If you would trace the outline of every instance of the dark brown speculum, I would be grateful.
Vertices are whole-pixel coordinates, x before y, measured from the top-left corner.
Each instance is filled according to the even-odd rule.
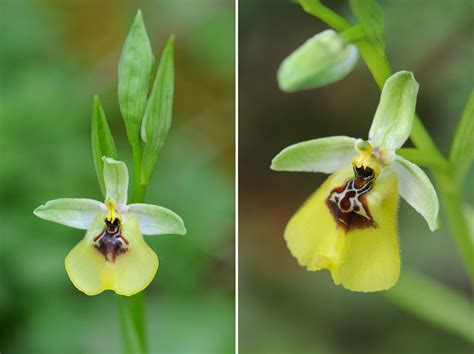
[[[345,184],[332,190],[326,200],[326,203],[338,226],[343,228],[347,232],[354,229],[361,229],[377,226],[371,215],[366,199],[366,194],[371,190],[375,177],[374,171],[367,167],[354,167],[354,177],[346,182]]]
[[[121,224],[119,219],[114,219],[112,222],[105,218],[105,228],[99,235],[94,238],[94,245],[97,250],[104,255],[106,260],[113,262],[115,261],[116,257],[127,252],[128,250],[127,246],[129,241],[121,234]]]

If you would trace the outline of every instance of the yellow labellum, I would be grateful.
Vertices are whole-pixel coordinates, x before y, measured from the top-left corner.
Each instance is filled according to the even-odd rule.
[[[148,246],[141,235],[138,222],[136,218],[128,216],[122,226],[122,234],[128,242],[126,252],[117,256],[114,261],[108,260],[96,248],[94,244],[94,238],[104,230],[104,221],[105,215],[101,213],[96,218],[84,237],[70,252],[65,260],[65,265],[68,276],[76,288],[88,295],[96,295],[106,290],[112,290],[121,295],[131,296],[145,289],[153,279],[158,269],[158,258],[154,251]]]
[[[330,271],[334,282],[350,290],[366,292],[377,291],[388,289],[396,283],[400,272],[400,259],[397,235],[397,219],[398,195],[396,174],[390,169],[384,169],[374,181],[371,189],[362,196],[367,214],[371,217],[371,222],[355,224],[347,221],[353,219],[348,219],[336,221],[337,217],[331,210],[328,200],[334,190],[345,186],[355,176],[351,165],[329,177],[321,187],[314,193],[291,219],[288,224],[285,231],[285,239],[293,256],[297,258],[299,264],[311,271],[326,269]],[[369,161],[369,167],[375,170],[379,167],[373,165],[373,161]],[[357,214],[359,219],[364,217]]]

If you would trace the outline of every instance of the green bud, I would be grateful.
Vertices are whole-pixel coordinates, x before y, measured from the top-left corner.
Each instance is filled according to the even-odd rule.
[[[280,88],[286,92],[292,92],[300,90],[321,87],[335,82],[343,78],[350,73],[356,63],[358,55],[357,48],[353,45],[348,45],[341,36],[332,30],[326,30],[314,36],[297,49],[282,62],[277,75]]]
[[[141,11],[138,12],[123,47],[118,70],[118,97],[120,107],[125,124],[129,141],[133,145],[139,143],[139,132],[142,119],[145,111],[150,85],[151,76],[154,64],[154,59],[142,16]]]
[[[154,168],[155,163],[160,151],[166,140],[171,125],[174,88],[174,69],[173,54],[174,36],[171,36],[168,41],[163,52],[150,96],[147,105],[146,110],[141,129],[141,135],[142,139],[145,143],[141,169],[141,182],[147,184]]]
[[[103,109],[98,96],[94,96],[93,105],[91,135],[92,149],[95,168],[99,182],[100,187],[104,197],[106,193],[103,173],[103,163],[102,157],[104,156],[117,159],[117,153],[113,138]]]

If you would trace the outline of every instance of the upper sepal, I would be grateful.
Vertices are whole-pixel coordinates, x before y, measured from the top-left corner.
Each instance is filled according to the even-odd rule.
[[[287,92],[291,92],[324,86],[335,82],[343,78],[349,74],[357,62],[358,54],[356,46],[347,44],[341,36],[332,30],[326,30],[314,36],[308,40],[285,59],[280,66],[277,75],[278,82],[281,90]]]
[[[423,216],[428,224],[431,231],[438,229],[437,219],[439,211],[439,201],[434,187],[428,177],[421,168],[407,160],[397,155],[393,165],[398,177],[399,183],[398,183],[400,195],[419,213]]]
[[[104,178],[106,190],[106,200],[114,200],[118,206],[122,205],[126,205],[127,201],[127,195],[129,179],[128,171],[125,163],[121,161],[117,161],[111,158],[107,157],[103,157],[104,165]]]
[[[343,136],[333,136],[306,141],[289,146],[283,150],[272,160],[271,169],[278,171],[296,171],[313,172],[332,173],[351,163],[352,158],[356,155],[355,145],[356,139],[351,137]]]
[[[150,235],[173,234],[186,235],[186,230],[182,218],[171,210],[158,206],[147,204],[135,204],[129,204],[127,214],[138,219],[141,231],[143,235]]]
[[[380,101],[375,114],[369,133],[369,140],[377,147],[383,147],[389,150],[393,151],[401,147],[408,138],[411,132],[415,113],[417,95],[419,86],[412,72],[405,71],[401,71],[394,74],[387,79],[382,90]]]

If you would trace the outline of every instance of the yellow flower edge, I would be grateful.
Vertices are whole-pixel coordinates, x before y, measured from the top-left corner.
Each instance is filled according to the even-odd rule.
[[[385,290],[393,286],[398,279],[400,272],[400,258],[397,235],[397,225],[398,191],[396,173],[390,169],[384,169],[382,173],[375,181],[372,189],[366,196],[366,202],[377,226],[346,231],[338,226],[326,203],[326,199],[334,188],[339,187],[353,177],[352,166],[347,166],[328,178],[325,182],[305,203],[301,208],[290,220],[285,230],[284,236],[291,254],[297,259],[299,264],[311,271],[326,269],[330,271],[335,284],[340,284],[345,288],[352,291],[369,292]]]
[[[122,226],[122,234],[129,242],[127,252],[117,256],[114,262],[108,261],[94,246],[94,238],[103,231],[104,215],[100,214],[96,218],[82,240],[70,251],[65,260],[66,271],[71,281],[77,289],[90,296],[99,294],[106,290],[114,290],[118,295],[131,296],[145,289],[151,282],[155,276],[159,264],[157,255],[145,242],[139,228],[138,219],[128,216]]]

